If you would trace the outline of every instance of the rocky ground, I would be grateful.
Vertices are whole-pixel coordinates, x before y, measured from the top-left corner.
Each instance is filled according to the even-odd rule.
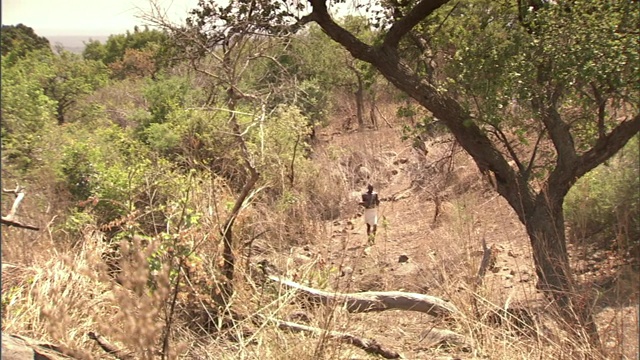
[[[426,155],[400,139],[399,133],[392,129],[384,129],[364,134],[358,132],[321,134],[326,143],[326,148],[339,149],[362,163],[343,161],[341,165],[354,175],[352,198],[354,203],[367,182],[373,183],[383,200],[379,210],[380,222],[375,244],[367,245],[366,227],[358,207],[354,206],[340,218],[327,223],[327,239],[291,250],[296,263],[290,268],[302,272],[308,262],[327,271],[317,271],[318,285],[341,292],[378,291],[404,291],[428,294],[451,300],[468,317],[485,317],[500,308],[523,308],[540,323],[546,306],[540,293],[535,290],[536,280],[528,238],[523,227],[510,207],[478,173],[472,162],[450,142],[433,138]],[[613,337],[614,330],[624,329],[626,344],[624,352],[631,359],[637,352],[637,314],[636,310],[638,269],[637,261],[608,250],[571,246],[571,256],[578,278],[585,289],[601,294],[594,308],[607,347],[621,347],[619,334]],[[374,339],[393,348],[409,359],[429,358],[436,356],[471,358],[494,357],[461,347],[446,348],[435,346],[437,342],[425,335],[430,328],[443,328],[468,333],[460,324],[447,324],[420,313],[390,311],[382,313],[344,314],[333,319],[334,326]],[[483,252],[483,240],[492,252],[492,260],[481,286],[474,286]],[[442,160],[453,151],[453,160]]]

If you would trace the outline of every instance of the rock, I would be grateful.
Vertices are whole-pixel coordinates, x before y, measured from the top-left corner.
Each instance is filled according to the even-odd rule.
[[[54,349],[58,349],[60,347],[50,344],[42,343],[36,340],[20,336],[3,333],[2,336],[2,343],[1,348],[2,360],[54,360],[68,358],[62,354],[55,351]]]
[[[400,158],[396,159],[393,163],[395,165],[404,164],[408,162],[408,158]]]
[[[11,336],[4,334],[2,337],[2,360],[31,360],[36,358],[35,351],[30,347],[29,347],[23,342]]]
[[[400,263],[404,263],[408,262],[409,258],[408,256],[403,254],[404,255],[400,255],[398,261]]]
[[[340,276],[344,276],[349,275],[353,273],[353,269],[351,267],[347,266],[346,266],[341,269],[341,271]]]

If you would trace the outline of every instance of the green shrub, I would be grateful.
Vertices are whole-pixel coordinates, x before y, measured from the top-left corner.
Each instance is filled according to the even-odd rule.
[[[611,160],[588,173],[576,183],[567,196],[564,205],[566,222],[570,229],[570,239],[576,241],[602,241],[608,244],[615,239],[619,245],[624,244],[629,245],[640,238],[640,180],[638,175],[640,171],[640,142],[637,135]]]

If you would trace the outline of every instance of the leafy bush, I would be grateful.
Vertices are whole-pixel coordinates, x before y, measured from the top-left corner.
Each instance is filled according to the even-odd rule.
[[[2,56],[2,97],[1,108],[2,118],[1,127],[2,149],[3,157],[21,170],[27,170],[38,157],[36,152],[41,144],[41,136],[51,124],[55,110],[55,102],[46,96],[38,80],[38,76],[45,76],[51,72],[50,68],[40,62],[37,56],[33,56],[18,59],[15,63],[11,63],[9,56]]]
[[[570,238],[575,241],[603,241],[608,244],[615,238],[619,246],[630,245],[632,241],[638,241],[640,237],[640,182],[638,175],[640,168],[640,140],[637,135],[611,160],[593,170],[578,181],[566,197],[564,209],[567,223],[570,228]]]

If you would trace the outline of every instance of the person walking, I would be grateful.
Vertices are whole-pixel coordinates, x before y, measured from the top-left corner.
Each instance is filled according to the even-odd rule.
[[[367,228],[368,243],[374,243],[377,227],[378,216],[377,213],[377,209],[380,203],[379,197],[377,193],[373,191],[373,185],[369,184],[367,187],[367,192],[362,194],[362,201],[358,204],[365,208],[364,213],[364,217]]]

